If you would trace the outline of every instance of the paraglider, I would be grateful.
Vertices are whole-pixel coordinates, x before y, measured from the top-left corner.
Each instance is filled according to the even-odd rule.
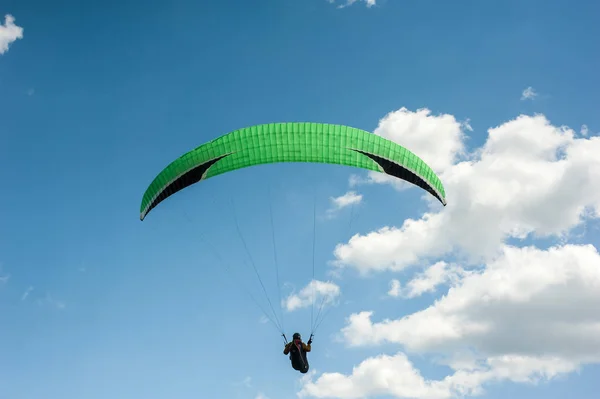
[[[179,191],[200,181],[231,171],[260,164],[287,162],[299,162],[322,163],[345,165],[380,172],[407,181],[422,188],[431,194],[445,206],[446,202],[444,189],[440,180],[426,163],[407,149],[380,136],[355,128],[339,125],[316,123],[271,123],[243,128],[224,135],[202,145],[178,158],[159,173],[144,193],[140,210],[140,220],[144,220],[150,211],[167,198]]]
[[[305,122],[307,123],[272,123],[246,127],[221,136],[186,153],[171,163],[156,176],[144,193],[140,208],[140,220],[144,220],[153,209],[170,196],[198,182],[235,170],[256,165],[289,162],[323,163],[349,166],[379,172],[411,183],[425,190],[446,207],[446,201],[444,188],[439,178],[425,162],[406,148],[382,137],[363,130],[341,125]],[[266,317],[279,329],[285,340],[284,354],[289,355],[294,369],[306,374],[309,368],[307,353],[311,351],[313,328],[308,343],[303,343],[299,333],[295,333],[292,342],[287,343],[282,325],[271,320],[268,314],[261,308]],[[278,318],[255,267],[254,268],[275,318]],[[313,257],[313,280],[314,278],[314,255]]]

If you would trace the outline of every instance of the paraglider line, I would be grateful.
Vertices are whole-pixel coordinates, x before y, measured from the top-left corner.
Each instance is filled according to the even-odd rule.
[[[275,311],[271,301],[269,297],[263,282],[257,269],[254,261],[249,250],[246,242],[242,234],[238,221],[237,216],[233,202],[230,199],[230,203],[233,209],[234,218],[238,234],[243,244],[251,263],[251,265],[260,283],[262,288],[270,307],[274,317],[278,322],[278,327],[282,333],[284,333],[278,319]]]
[[[224,268],[238,284],[238,286],[241,286],[245,292],[256,305],[263,313],[272,324],[279,330],[279,326],[268,314],[256,299],[244,285],[240,282],[231,269],[228,263],[224,259],[209,239],[201,232],[199,234],[200,238],[205,244],[222,265]],[[194,225],[193,222],[185,210],[183,212],[186,219],[190,224]]]
[[[277,254],[275,237],[273,216],[271,196],[271,188],[269,184],[269,200],[270,222],[271,226],[272,240],[274,260],[276,272],[276,281],[278,289],[279,308],[281,315],[281,323],[282,331],[285,331],[284,326],[284,319],[282,307],[282,301],[280,280],[279,276],[278,263],[278,259]]]
[[[320,304],[317,314],[316,318],[315,319],[315,323],[319,318],[319,317],[321,314],[326,297],[324,295],[323,297]],[[315,331],[316,329],[316,325],[315,327],[311,329],[311,333],[312,335]]]
[[[354,202],[351,206],[351,213],[349,222],[348,227],[347,236],[350,235],[352,226],[354,220],[355,212],[355,204]]]
[[[313,320],[314,306],[315,284],[315,253],[316,231],[316,191],[313,200],[313,229],[312,252],[312,278],[311,282],[312,286],[311,305],[311,330],[313,330]]]
[[[316,325],[313,332],[317,332],[316,331],[321,324],[325,319],[325,316],[334,308],[330,307],[325,313],[324,312],[321,319]]]

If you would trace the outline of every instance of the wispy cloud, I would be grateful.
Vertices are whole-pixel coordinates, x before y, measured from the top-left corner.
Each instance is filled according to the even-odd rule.
[[[422,273],[419,274],[408,282],[406,287],[402,287],[399,281],[395,279],[390,282],[390,289],[387,294],[394,297],[414,298],[428,292],[434,292],[439,285],[446,284],[455,284],[468,274],[465,270],[458,266],[441,261],[429,267]]]
[[[587,125],[585,124],[583,124],[580,129],[580,134],[584,136],[588,136],[589,132],[589,129]]]
[[[389,285],[390,287],[388,294],[389,296],[396,297],[400,296],[401,292],[401,284],[399,280],[395,279],[391,280]]]
[[[15,41],[23,38],[23,28],[14,24],[15,19],[11,14],[5,15],[5,20],[4,24],[0,24],[0,55],[8,51],[10,45]]]
[[[534,89],[534,88],[530,86],[525,89],[524,89],[522,93],[521,100],[533,100],[536,96],[537,98],[538,94]]]
[[[56,299],[55,298],[48,294],[47,294],[45,298],[41,298],[37,300],[38,305],[43,306],[49,306],[55,308],[59,310],[62,310],[66,308],[66,304],[64,301]]]
[[[0,284],[4,284],[7,283],[11,275],[4,272],[3,271],[2,265],[0,263]]]
[[[29,286],[24,292],[21,297],[21,301],[25,301],[33,290],[34,289],[33,286]]]
[[[238,386],[242,386],[247,388],[251,388],[252,386],[252,379],[250,376],[246,376],[245,378],[240,381],[234,383],[233,385]]]
[[[322,304],[324,305],[333,303],[335,299],[340,295],[341,291],[339,286],[331,282],[325,282],[316,280],[312,280],[311,282],[296,294],[291,294],[282,301],[282,305],[287,311],[291,311],[310,306],[313,304]]]
[[[337,9],[338,8],[345,8],[350,6],[359,1],[360,0],[344,0],[346,1],[342,4],[338,5]],[[376,5],[376,0],[361,0],[366,4],[367,8],[370,8]],[[327,0],[328,2],[332,4],[336,3],[336,0]]]
[[[360,204],[362,200],[363,196],[353,191],[350,191],[339,197],[330,197],[331,207],[327,211],[327,216],[330,218],[334,217],[340,210],[349,206],[354,205]]]

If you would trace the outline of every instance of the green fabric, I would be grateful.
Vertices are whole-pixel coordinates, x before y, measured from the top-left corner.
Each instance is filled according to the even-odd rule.
[[[254,165],[281,162],[307,162],[346,165],[379,172],[383,172],[380,166],[370,158],[353,150],[360,150],[392,161],[411,171],[421,178],[440,196],[442,204],[446,205],[444,188],[440,180],[428,165],[414,154],[402,146],[376,135],[359,129],[340,125],[313,123],[273,123],[253,126],[237,130],[210,141],[183,155],[165,168],[153,181],[144,194],[140,209],[140,219],[143,220],[153,200],[173,181],[195,167],[226,154],[232,154],[218,161],[207,170],[203,180],[234,170]]]

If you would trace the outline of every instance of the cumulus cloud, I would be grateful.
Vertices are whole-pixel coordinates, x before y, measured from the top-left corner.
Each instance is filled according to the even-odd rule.
[[[494,255],[502,243],[509,238],[524,239],[531,235],[538,237],[563,237],[589,217],[600,216],[600,167],[600,137],[576,138],[573,129],[554,126],[542,115],[530,116],[522,115],[515,119],[488,130],[488,138],[484,145],[469,155],[468,159],[449,165],[450,160],[462,147],[456,144],[445,146],[448,150],[435,158],[447,158],[436,165],[446,189],[448,206],[437,212],[428,212],[418,219],[407,219],[400,227],[386,226],[367,234],[353,236],[348,243],[337,245],[334,252],[336,258],[334,264],[340,268],[353,267],[363,273],[386,270],[400,270],[424,260],[439,258],[454,252],[464,256],[473,262],[480,262]],[[448,138],[447,124],[441,124],[439,141],[433,133],[429,139],[437,144]],[[431,156],[426,151],[421,155],[424,159]],[[454,130],[452,137],[459,138],[459,133]]]
[[[600,301],[600,255],[593,245],[565,245],[543,250],[532,247],[520,248],[505,246],[500,256],[491,262],[481,271],[472,271],[433,305],[426,309],[394,321],[386,320],[379,323],[371,322],[372,312],[363,312],[351,315],[346,326],[342,331],[346,342],[356,346],[393,342],[401,344],[411,351],[440,351],[459,346],[468,346],[490,356],[503,355],[507,353],[529,356],[554,355],[573,360],[600,360],[600,316],[596,306]]]
[[[355,399],[381,395],[390,395],[402,398],[448,398],[447,390],[434,382],[425,380],[402,352],[394,356],[382,355],[365,360],[353,369],[351,375],[347,376],[340,373],[324,373],[315,382],[311,381],[305,383],[298,396],[310,396],[320,398],[332,398]]]
[[[367,358],[347,374],[325,372],[319,377],[306,380],[301,395],[320,397],[357,398],[384,395],[401,398],[448,398],[482,393],[487,383],[503,381],[533,383],[577,370],[587,364],[600,362],[600,313],[596,312],[600,297],[600,255],[594,246],[566,244],[574,228],[600,215],[600,148],[600,138],[587,136],[584,127],[578,134],[570,128],[552,125],[543,115],[521,116],[488,130],[488,136],[482,147],[465,154],[464,132],[470,129],[468,121],[460,123],[451,117],[431,116],[429,112],[411,113],[403,109],[381,120],[379,133],[409,148],[431,164],[444,182],[448,200],[447,208],[433,207],[421,217],[406,220],[401,226],[386,226],[363,235],[356,235],[334,250],[338,269],[351,267],[363,274],[380,271],[398,271],[415,264],[425,267],[404,283],[397,278],[390,281],[388,296],[411,298],[447,285],[446,293],[429,307],[394,320],[367,310],[351,314],[339,334],[343,342],[352,347],[396,344],[403,348],[399,353]],[[440,380],[427,380],[410,362],[406,354],[428,354],[440,364],[448,366],[452,371]],[[518,239],[557,238],[561,244],[546,249],[514,246]],[[421,118],[432,124],[422,149],[409,136],[423,127]],[[444,143],[437,154],[428,153],[427,142]],[[375,181],[370,175],[368,183],[391,183],[383,179]],[[454,263],[442,260],[454,255]],[[388,123],[395,119],[400,121],[396,126]]]
[[[562,245],[543,250],[533,247],[518,248],[504,245],[501,254],[483,269],[465,274],[443,297],[427,308],[395,320],[372,321],[373,312],[368,311],[352,314],[341,332],[345,342],[351,346],[360,346],[393,343],[403,346],[407,352],[436,354],[439,363],[448,366],[454,371],[441,380],[428,380],[422,377],[404,352],[368,358],[355,367],[350,374],[325,373],[315,380],[306,381],[300,395],[324,398],[359,398],[381,395],[403,398],[448,398],[464,395],[481,394],[486,383],[502,381],[532,383],[574,371],[586,364],[600,362],[600,313],[596,312],[600,299],[600,255],[593,245]]]
[[[539,95],[537,93],[532,86],[530,86],[523,90],[521,97],[521,100],[532,100]]]
[[[291,294],[286,298],[282,300],[282,306],[288,311],[292,311],[310,306],[313,304],[320,306],[322,304],[323,306],[333,304],[335,300],[341,293],[340,287],[334,283],[330,282],[325,282],[316,280],[312,280],[308,285],[303,288],[296,294]]]
[[[561,374],[573,371],[576,367],[571,363],[550,357],[538,358],[514,357],[507,356],[489,359],[476,369],[458,371],[440,380],[426,380],[401,351],[394,355],[381,355],[367,359],[354,368],[349,376],[339,373],[324,373],[315,381],[310,378],[306,380],[299,394],[300,397],[355,399],[380,396],[416,399],[446,399],[471,395],[479,395],[483,393],[482,385],[489,382],[507,380],[533,383],[542,378],[549,379]]]
[[[349,191],[343,195],[338,197],[334,197],[330,198],[331,204],[331,208],[328,209],[327,212],[328,217],[332,217],[336,215],[338,211],[349,206],[356,205],[360,204],[363,198],[363,196],[353,191]]]
[[[23,27],[18,26],[14,23],[15,19],[11,14],[6,14],[4,24],[0,24],[0,55],[3,54],[9,50],[9,46],[18,39],[22,39],[23,35]]]

